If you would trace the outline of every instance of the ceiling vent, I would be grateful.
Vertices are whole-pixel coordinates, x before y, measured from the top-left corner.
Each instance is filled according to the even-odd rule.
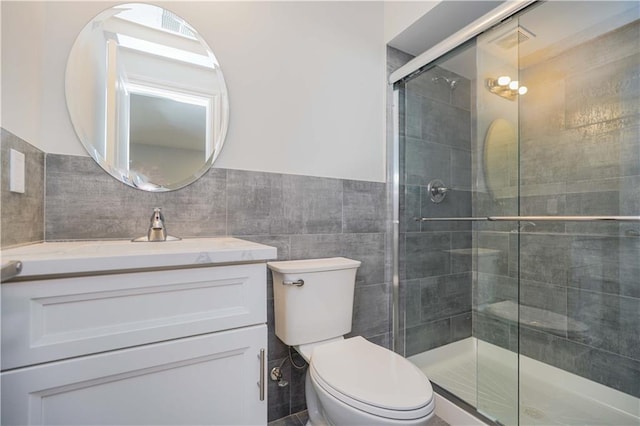
[[[520,26],[518,26],[493,40],[493,43],[502,48],[506,50],[510,49],[535,37],[535,34]]]

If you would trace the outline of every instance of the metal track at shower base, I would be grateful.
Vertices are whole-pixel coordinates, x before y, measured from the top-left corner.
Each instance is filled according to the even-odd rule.
[[[463,400],[451,392],[431,381],[431,385],[434,391],[435,392],[469,414],[490,426],[504,426],[503,424],[482,414],[473,406],[467,402]]]

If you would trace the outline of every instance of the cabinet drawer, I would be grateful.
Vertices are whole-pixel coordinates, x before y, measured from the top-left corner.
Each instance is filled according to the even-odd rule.
[[[2,284],[2,370],[94,353],[262,323],[266,323],[266,265],[261,263],[162,271],[143,272],[10,283]]]
[[[265,324],[180,339],[13,370],[1,374],[2,424],[13,425],[251,425],[267,424],[267,396],[261,399],[260,384],[265,387],[266,363],[261,363],[261,349],[266,349],[267,332]]]

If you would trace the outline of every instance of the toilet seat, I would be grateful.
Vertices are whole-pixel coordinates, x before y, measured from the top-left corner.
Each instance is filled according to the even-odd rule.
[[[354,408],[376,416],[399,420],[417,419],[430,415],[434,408],[433,391],[428,380],[419,369],[403,357],[389,350],[369,342],[360,336],[334,342],[314,348],[309,369],[311,379],[331,396]]]

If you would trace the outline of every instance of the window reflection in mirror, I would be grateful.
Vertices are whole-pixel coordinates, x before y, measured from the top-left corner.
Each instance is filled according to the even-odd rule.
[[[66,81],[67,102],[74,127],[82,142],[95,160],[113,176],[132,186],[153,191],[171,190],[187,185],[206,172],[219,152],[225,137],[228,117],[228,105],[226,87],[218,64],[208,46],[185,21],[167,10],[147,4],[124,4],[101,13],[84,28],[75,42],[68,61]]]

